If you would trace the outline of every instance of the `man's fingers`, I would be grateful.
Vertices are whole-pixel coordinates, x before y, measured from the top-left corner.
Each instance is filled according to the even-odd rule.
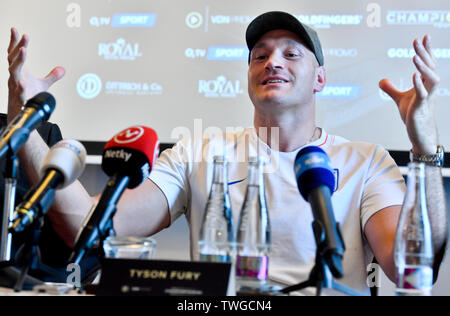
[[[11,28],[11,34],[10,41],[7,52],[8,52],[8,55],[12,50],[15,46],[16,46],[19,39],[19,35],[18,31],[14,28]]]
[[[391,81],[387,79],[384,79],[379,82],[379,87],[386,93],[387,93],[397,104],[401,95],[401,92],[393,85]]]
[[[14,62],[10,65],[9,70],[10,74],[14,79],[15,80],[19,80],[21,77],[21,73],[26,57],[26,50],[25,48],[21,48],[18,55],[15,59]]]
[[[62,78],[65,74],[65,69],[62,67],[58,66],[51,70],[44,79],[47,83],[49,87],[50,86]]]
[[[8,60],[9,64],[13,63],[17,56],[20,51],[21,48],[24,47],[26,48],[28,45],[29,40],[28,36],[24,35],[23,35],[20,41],[10,52],[8,56]]]
[[[423,43],[422,43],[428,53],[433,61],[436,66],[436,60],[433,54],[431,46],[431,37],[429,35],[425,35],[425,37],[423,39]]]
[[[417,69],[420,73],[425,86],[427,90],[431,93],[439,82],[441,80],[440,79],[436,72],[427,65],[426,64],[418,55],[414,56],[413,61]]]
[[[427,88],[426,88],[424,83],[419,74],[415,73],[414,72],[413,78],[413,82],[416,93],[416,98],[418,98],[421,100],[423,100],[427,98],[429,94]]]
[[[436,63],[432,55],[431,48],[430,46],[429,48],[429,52],[423,44],[424,43],[426,42],[425,37],[423,43],[417,39],[414,40],[413,46],[416,53],[424,62],[427,66],[433,69],[437,68],[436,67]]]

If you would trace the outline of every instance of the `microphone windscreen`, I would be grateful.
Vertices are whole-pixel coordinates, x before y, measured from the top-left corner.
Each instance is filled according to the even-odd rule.
[[[56,103],[55,99],[50,93],[46,92],[41,92],[30,99],[26,102],[25,107],[31,107],[43,111],[45,116],[43,120],[47,121],[54,110]]]
[[[103,152],[102,163],[102,170],[109,176],[119,174],[127,176],[131,179],[127,188],[135,188],[145,180],[149,175],[153,164],[159,153],[159,142],[157,134],[152,128],[139,125],[130,127],[116,134],[106,145]]]
[[[321,186],[327,186],[330,190],[330,194],[334,193],[335,179],[330,159],[325,152],[320,147],[314,146],[308,146],[299,151],[295,159],[294,165],[294,169],[296,176],[298,188],[303,197],[307,202],[309,193],[314,189]]]
[[[41,179],[47,171],[51,169],[59,171],[64,177],[64,182],[56,188],[62,188],[68,186],[78,178],[84,170],[86,157],[86,150],[82,144],[75,140],[62,140],[51,147],[42,164],[40,171]]]

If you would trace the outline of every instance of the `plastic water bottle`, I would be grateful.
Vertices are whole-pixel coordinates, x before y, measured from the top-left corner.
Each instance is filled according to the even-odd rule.
[[[271,237],[269,216],[266,204],[263,167],[264,165],[258,158],[250,157],[248,163],[248,183],[245,197],[240,214],[237,236],[236,278],[237,292],[266,292],[269,287],[267,280],[269,259],[268,255],[271,243]]]
[[[228,182],[227,163],[223,156],[214,156],[213,182],[206,206],[200,231],[199,242],[198,242],[200,257],[200,261],[219,262],[232,262],[232,254],[234,247],[234,238],[231,203],[228,188]]]
[[[415,296],[431,296],[433,281],[433,248],[431,228],[428,214],[425,187],[425,167],[423,163],[410,163],[407,184],[407,190],[401,213],[396,235],[395,244],[395,261],[397,274],[396,277],[396,296],[403,296],[410,295]]]

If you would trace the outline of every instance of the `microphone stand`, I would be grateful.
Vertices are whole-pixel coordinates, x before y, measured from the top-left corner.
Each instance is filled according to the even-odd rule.
[[[62,278],[62,275],[55,269],[41,263],[39,245],[41,233],[45,218],[44,216],[54,200],[55,194],[54,189],[50,189],[42,199],[39,204],[36,219],[33,221],[28,229],[25,243],[20,248],[16,256],[16,264],[21,267],[21,272],[15,283],[14,289],[17,293],[23,289],[25,280],[28,276],[28,271],[31,269],[35,270],[39,269],[49,274]]]
[[[81,283],[83,287],[84,286],[93,282],[101,269],[102,260],[105,256],[104,246],[104,242],[109,236],[113,236],[116,234],[113,225],[113,221],[111,217],[105,226],[104,232],[97,226],[99,230],[98,254],[99,259],[99,263],[94,266],[93,268],[86,272],[83,278]],[[88,255],[89,253],[85,254]]]
[[[2,286],[11,287],[13,283],[19,276],[19,272],[14,266],[14,261],[12,257],[12,235],[9,231],[9,226],[13,216],[15,205],[16,190],[18,167],[19,163],[16,154],[28,138],[29,134],[29,131],[23,128],[19,128],[13,136],[9,139],[8,144],[4,146],[0,153],[0,159],[4,157],[5,159],[5,169],[3,173],[3,176],[5,180],[3,212],[2,216],[0,238],[0,285]],[[29,287],[39,284],[43,282],[28,275],[23,281]]]
[[[6,144],[2,138],[0,141],[1,146],[0,155],[0,159],[4,157],[6,158],[5,170],[3,174],[5,181],[4,202],[0,242],[0,262],[3,264],[7,264],[11,259],[11,253],[12,237],[8,230],[10,222],[13,216],[15,205],[15,198],[18,167],[18,159],[16,155],[17,153],[29,137],[30,131],[25,128],[18,128],[8,140]]]
[[[304,289],[308,287],[316,287],[316,296],[320,296],[323,289],[332,289],[341,292],[350,296],[362,296],[360,293],[353,289],[341,284],[337,283],[334,279],[327,262],[325,259],[325,246],[326,248],[325,237],[326,231],[318,221],[313,221],[313,229],[317,247],[316,252],[315,265],[311,271],[308,280],[305,281],[298,284],[281,289],[280,292],[285,294]],[[333,267],[335,271],[340,269],[336,267]],[[337,228],[340,236],[340,230],[338,225]]]
[[[6,264],[11,261],[12,234],[8,232],[10,221],[12,220],[15,206],[16,185],[17,181],[18,163],[18,158],[13,152],[9,151],[7,152],[5,168],[3,175],[5,180],[4,197],[3,213],[2,220],[1,233],[0,256],[0,262]]]

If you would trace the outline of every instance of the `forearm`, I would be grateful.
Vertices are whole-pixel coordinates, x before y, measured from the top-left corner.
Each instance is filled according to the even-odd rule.
[[[126,190],[120,200],[117,206],[117,212],[114,218],[114,228],[118,236],[150,236],[169,226],[170,222],[169,206],[166,197],[159,187],[152,180],[147,180],[139,186],[132,190]]]
[[[55,200],[48,213],[55,230],[68,245],[72,247],[78,231],[81,226],[84,219],[93,203],[93,200],[79,182],[75,181],[73,184],[61,190],[57,190],[55,196]],[[24,170],[29,180],[30,184],[35,185],[39,180],[39,170],[46,155],[49,149],[47,145],[35,130],[30,135],[27,142],[19,152],[20,167]]]

